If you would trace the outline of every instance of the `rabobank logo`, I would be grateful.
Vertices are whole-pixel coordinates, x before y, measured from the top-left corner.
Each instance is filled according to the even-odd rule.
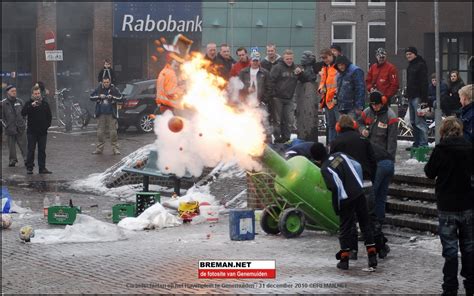
[[[114,37],[137,38],[155,38],[165,36],[169,34],[173,36],[179,33],[199,39],[202,32],[203,23],[202,16],[202,4],[200,1],[192,2],[183,2],[179,1],[173,2],[134,2],[136,1],[120,2],[118,1],[114,3],[114,24],[113,33]]]
[[[166,19],[154,20],[148,13],[145,19],[136,18],[131,14],[125,14],[122,21],[121,30],[123,32],[150,32],[154,31],[163,32],[189,32],[187,33],[196,32],[202,32],[202,20],[199,14],[192,20],[178,20],[174,18],[170,13]]]

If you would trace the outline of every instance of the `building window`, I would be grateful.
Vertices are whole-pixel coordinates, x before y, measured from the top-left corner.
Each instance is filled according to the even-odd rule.
[[[368,61],[369,65],[377,62],[375,55],[375,51],[379,48],[385,48],[386,35],[385,32],[385,22],[369,22],[368,25]]]
[[[441,41],[441,61],[442,71],[446,76],[442,78],[450,79],[448,77],[449,72],[455,70],[459,71],[461,77],[465,83],[470,83],[472,80],[472,39],[468,36],[464,36],[461,34],[457,34],[453,33],[448,36],[442,36]]]
[[[355,6],[355,0],[332,0],[331,3],[332,6]]]
[[[336,44],[340,46],[344,55],[349,58],[349,60],[355,63],[355,22],[332,22],[332,44]]]
[[[369,6],[385,6],[385,1],[375,0],[369,0],[368,3]]]

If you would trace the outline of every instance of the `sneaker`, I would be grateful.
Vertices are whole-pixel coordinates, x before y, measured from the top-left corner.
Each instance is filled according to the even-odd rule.
[[[349,268],[349,261],[347,260],[341,260],[341,261],[337,263],[337,268],[345,270],[348,270]]]
[[[29,175],[33,174],[33,168],[27,168],[27,174],[31,174]]]
[[[46,168],[42,169],[40,169],[39,172],[39,174],[51,174],[53,173]]]
[[[390,251],[390,248],[386,243],[379,251],[378,255],[380,259],[381,259],[385,258]]]
[[[11,161],[8,166],[11,167],[15,167],[16,166],[16,162],[15,161]]]
[[[101,154],[104,152],[101,150],[96,150],[91,153],[93,154],[97,154],[95,155],[100,154]]]
[[[114,155],[120,155],[121,153],[118,149],[114,149],[113,152]]]

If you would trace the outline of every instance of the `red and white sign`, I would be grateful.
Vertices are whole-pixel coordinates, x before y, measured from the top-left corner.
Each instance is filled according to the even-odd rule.
[[[47,31],[45,35],[45,49],[48,50],[55,50],[56,48],[56,44],[55,35],[53,31]]]
[[[226,278],[237,279],[247,279],[252,278],[267,279],[276,278],[276,264],[275,260],[200,260],[198,263],[198,278],[203,279],[222,279]]]

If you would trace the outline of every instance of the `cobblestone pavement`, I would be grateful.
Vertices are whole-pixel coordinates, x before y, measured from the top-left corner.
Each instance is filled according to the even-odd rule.
[[[14,214],[14,223],[11,229],[2,231],[2,293],[8,294],[19,293],[115,293],[120,294],[143,293],[332,293],[386,293],[391,294],[440,293],[442,258],[438,249],[431,247],[436,242],[436,238],[418,235],[418,242],[408,243],[409,232],[394,231],[389,237],[392,251],[387,259],[379,261],[379,266],[375,274],[362,271],[366,264],[365,252],[361,252],[358,261],[352,262],[349,272],[336,269],[334,254],[338,249],[337,238],[321,232],[305,231],[300,238],[288,240],[281,237],[265,235],[258,226],[258,234],[253,241],[234,242],[229,239],[228,216],[222,216],[218,224],[185,225],[167,229],[127,233],[127,240],[113,242],[54,244],[24,244],[19,241],[18,233],[21,226],[29,224],[38,229],[63,227],[47,225],[41,214],[42,195],[34,189],[10,188],[15,199],[32,208],[33,215]],[[197,278],[197,263],[203,259],[275,259],[277,267],[277,276],[275,280],[203,280]],[[118,200],[85,194],[61,193],[64,202],[68,195],[72,196],[75,202],[83,207],[84,213],[104,221],[110,221],[110,208]]]

